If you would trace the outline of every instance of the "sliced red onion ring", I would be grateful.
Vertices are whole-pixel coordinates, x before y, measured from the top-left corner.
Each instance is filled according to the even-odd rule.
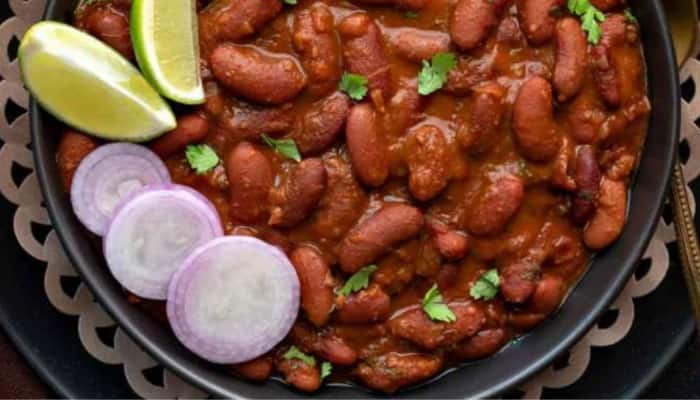
[[[113,275],[121,285],[138,296],[145,298],[162,300],[167,298],[168,288],[172,276],[186,258],[198,247],[224,234],[217,210],[204,196],[193,190],[181,185],[163,184],[147,187],[128,198],[115,210],[114,216],[106,231],[103,244],[105,258]]]
[[[165,164],[154,153],[144,146],[128,143],[112,143],[101,146],[86,157],[81,163],[76,171],[71,188],[71,200],[74,211],[79,220],[91,231],[98,235],[103,235],[115,209],[122,199],[131,193],[149,184],[168,183],[171,179]]]
[[[245,362],[266,353],[284,338],[296,319],[299,306],[299,281],[294,269],[287,257],[277,248],[255,238],[239,236],[227,236],[214,240],[195,250],[173,277],[169,288],[167,313],[172,329],[180,341],[191,351],[210,362],[227,364]]]

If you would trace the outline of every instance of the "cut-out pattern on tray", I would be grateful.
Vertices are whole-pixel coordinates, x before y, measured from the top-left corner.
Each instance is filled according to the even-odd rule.
[[[17,61],[12,52],[16,50],[16,43],[31,24],[40,19],[46,5],[46,0],[9,0],[9,6],[15,15],[0,24],[0,94],[0,105],[4,111],[0,116],[0,193],[17,207],[14,215],[13,229],[21,246],[31,257],[46,262],[47,267],[44,277],[45,294],[59,312],[78,317],[77,332],[86,351],[99,361],[108,364],[122,365],[127,380],[134,392],[145,398],[206,398],[205,393],[184,382],[172,373],[161,367],[125,334],[94,300],[93,296],[80,279],[64,252],[43,205],[37,178],[33,170],[28,115],[28,95],[21,83]],[[612,346],[626,336],[634,320],[634,298],[644,296],[655,290],[666,274],[669,266],[669,255],[666,245],[676,240],[672,224],[662,219],[642,260],[650,266],[644,273],[634,275],[610,309],[615,311],[607,316],[604,322],[594,327],[562,359],[522,385],[518,391],[526,398],[539,398],[544,388],[561,388],[572,384],[580,378],[588,367],[592,347]],[[686,141],[689,155],[700,153],[700,131],[694,121],[700,121],[700,97],[693,92],[688,102],[683,100],[681,140]],[[681,73],[681,81],[695,88],[700,82],[700,61],[693,59],[688,62]],[[683,168],[687,181],[695,180],[700,174],[700,157],[688,157]],[[33,234],[32,224],[46,227],[50,230],[42,241]],[[12,172],[16,165],[29,171],[18,183]],[[695,211],[695,200],[691,197],[691,208]]]

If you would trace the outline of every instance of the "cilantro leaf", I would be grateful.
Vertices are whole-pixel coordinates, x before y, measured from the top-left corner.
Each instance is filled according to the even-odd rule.
[[[441,52],[434,54],[430,62],[423,60],[422,64],[422,68],[418,76],[418,90],[421,95],[429,95],[442,88],[447,80],[447,75],[450,70],[456,66],[456,58],[454,54]]]
[[[370,265],[363,268],[354,274],[347,280],[343,286],[337,293],[342,295],[347,296],[354,292],[367,288],[369,283],[369,279],[372,273],[377,269],[377,265]]]
[[[436,283],[425,293],[422,303],[422,308],[431,320],[446,322],[452,322],[456,321],[456,316],[443,301],[443,298],[439,291]]]
[[[500,282],[500,278],[496,269],[491,269],[481,275],[481,276],[472,286],[470,290],[470,296],[477,300],[482,299],[487,300],[491,300],[497,295]]]
[[[332,374],[332,365],[330,362],[324,361],[321,365],[320,377],[322,381],[323,380]]]
[[[353,100],[359,101],[363,99],[366,95],[368,90],[367,85],[368,81],[367,78],[361,75],[344,72],[341,78],[339,85],[339,89],[343,92],[347,93]]]
[[[625,16],[629,22],[634,24],[638,24],[638,22],[635,16],[634,16],[629,8],[626,8],[623,12]]]
[[[297,0],[284,0],[284,3],[288,5],[296,5],[298,4]]]
[[[265,134],[264,133],[261,137],[264,143],[266,144],[278,153],[287,158],[300,162],[301,160],[301,156],[295,143],[293,139],[274,139]]]
[[[308,365],[312,367],[316,365],[316,361],[314,357],[306,354],[300,351],[296,346],[292,345],[289,349],[282,357],[287,360],[298,359]]]
[[[582,28],[587,34],[587,39],[590,44],[598,44],[600,39],[601,31],[599,23],[604,21],[606,17],[604,13],[599,10],[588,1],[590,0],[568,0],[567,6],[570,12],[581,18]]]
[[[185,152],[186,158],[192,169],[198,174],[204,174],[218,165],[220,161],[219,157],[213,149],[208,145],[203,144],[199,145],[188,145]]]
[[[406,11],[404,15],[405,18],[411,19],[415,19],[418,17],[418,13],[417,13],[413,11]]]

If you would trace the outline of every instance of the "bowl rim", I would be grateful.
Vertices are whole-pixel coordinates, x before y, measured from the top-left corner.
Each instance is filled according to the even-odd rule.
[[[673,161],[676,157],[680,126],[680,101],[679,78],[669,27],[660,0],[647,0],[646,12],[656,14],[655,22],[659,25],[661,44],[656,50],[665,70],[670,74],[667,97],[671,102],[664,106],[670,108],[671,119],[666,122],[672,145],[662,149],[655,149],[654,157],[661,159],[661,166],[658,170],[659,190],[645,194],[653,206],[644,220],[640,229],[635,235],[638,239],[627,251],[619,271],[606,287],[600,298],[594,300],[589,313],[577,318],[575,324],[537,359],[515,373],[511,373],[495,384],[470,395],[470,397],[488,398],[493,397],[517,385],[546,367],[558,356],[568,349],[585,334],[621,291],[634,271],[634,266],[641,257],[655,230],[660,217],[671,174]],[[97,300],[126,333],[145,351],[180,377],[206,391],[221,397],[242,397],[242,395],[224,387],[210,377],[202,376],[201,370],[193,371],[182,364],[179,356],[173,356],[171,350],[146,334],[138,322],[127,316],[133,311],[120,306],[115,300],[105,297],[104,290],[92,274],[92,270],[99,267],[88,263],[81,250],[84,243],[74,238],[75,232],[67,232],[68,217],[62,213],[64,199],[51,193],[51,168],[55,168],[54,157],[41,157],[47,146],[40,133],[45,113],[31,96],[29,110],[33,157],[41,191],[51,220],[68,257]],[[361,393],[375,397],[386,397],[380,393],[363,391],[353,385],[350,392],[333,393],[333,397],[352,397]],[[61,0],[48,0],[42,20],[46,20],[55,13],[56,4]],[[571,301],[571,295],[577,291],[581,280],[590,273],[597,260],[599,254],[572,289],[566,302]],[[449,374],[454,368],[443,372],[417,388],[436,385],[435,381]],[[541,325],[550,325],[553,315],[527,336],[538,335],[543,336]],[[391,397],[415,397],[416,391],[403,391]],[[639,160],[649,156],[646,142]],[[284,395],[298,397],[300,393],[288,389]],[[633,193],[637,182],[635,177],[631,184]],[[484,360],[489,360],[506,351],[504,350]],[[348,386],[331,384],[331,388]],[[481,360],[466,365],[479,365]],[[632,8],[640,8],[639,4],[631,4]],[[647,59],[645,73],[649,76]]]

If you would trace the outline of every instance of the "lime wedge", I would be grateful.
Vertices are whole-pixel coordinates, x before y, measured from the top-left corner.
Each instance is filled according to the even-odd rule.
[[[118,53],[95,38],[68,25],[56,22],[44,21],[36,24],[27,31],[21,42],[18,53],[24,83],[39,103],[58,119],[82,131],[110,140],[139,142],[148,140],[176,127],[175,117],[169,106],[148,83],[136,68]]]
[[[134,0],[132,4],[130,23],[132,40],[139,65],[145,76],[162,95],[174,101],[185,104],[202,104],[205,98],[200,75],[198,33],[196,7],[196,0]]]

